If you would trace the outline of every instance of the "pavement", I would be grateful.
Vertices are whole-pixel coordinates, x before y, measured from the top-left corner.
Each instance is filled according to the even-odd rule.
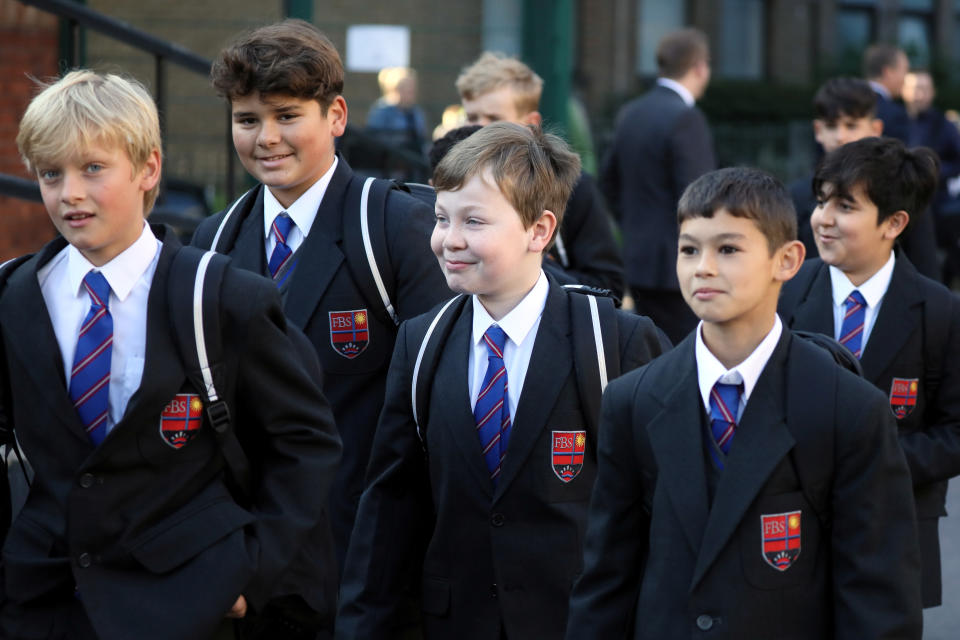
[[[947,498],[947,511],[950,515],[940,520],[940,530],[943,595],[943,604],[938,607],[924,610],[924,640],[957,640],[960,636],[960,478],[954,478],[950,483]]]

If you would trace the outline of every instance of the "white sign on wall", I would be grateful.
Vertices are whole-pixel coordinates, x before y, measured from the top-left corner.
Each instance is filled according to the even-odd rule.
[[[352,25],[347,28],[346,51],[346,67],[348,71],[361,72],[376,72],[385,67],[408,67],[410,58],[410,27],[399,25]]]

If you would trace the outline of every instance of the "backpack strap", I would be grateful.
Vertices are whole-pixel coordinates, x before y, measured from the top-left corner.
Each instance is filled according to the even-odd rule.
[[[399,325],[400,320],[393,303],[396,296],[396,285],[390,263],[386,237],[386,202],[389,191],[399,188],[390,180],[369,177],[363,180],[354,177],[348,187],[346,205],[343,210],[343,224],[346,261],[351,274],[370,310],[387,323]]]
[[[257,186],[249,190],[232,203],[220,223],[210,245],[209,250],[220,252],[219,247],[224,246],[229,250],[233,245],[239,232],[243,216],[238,214],[234,216],[235,211],[241,203],[256,197]],[[250,208],[248,202],[244,207],[240,207],[241,210]]]
[[[432,381],[439,358],[455,323],[470,296],[459,294],[446,302],[433,318],[421,342],[415,362],[411,383],[411,406],[418,436],[426,452],[426,426],[428,422],[429,392],[429,384],[419,385],[421,379]]]
[[[168,305],[171,315],[170,319],[179,351],[184,363],[187,378],[200,393],[208,420],[216,438],[232,480],[246,498],[252,496],[252,481],[249,461],[233,429],[228,405],[217,390],[216,381],[223,354],[220,326],[220,297],[223,278],[229,259],[222,255],[192,247],[181,247],[174,256],[169,278]],[[195,285],[191,288],[183,287],[182,283],[192,281]]]

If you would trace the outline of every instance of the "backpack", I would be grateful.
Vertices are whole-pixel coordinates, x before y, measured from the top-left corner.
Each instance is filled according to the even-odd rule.
[[[620,375],[619,330],[614,301],[604,295],[604,291],[581,285],[564,285],[568,295],[573,343],[574,367],[579,397],[586,421],[588,439],[595,445],[599,419],[601,395],[608,381]],[[441,354],[455,324],[470,296],[461,294],[446,302],[432,319],[421,342],[414,365],[411,387],[411,406],[417,433],[426,454],[427,453],[426,426],[428,422],[429,388]],[[421,380],[426,380],[428,384],[420,384]]]

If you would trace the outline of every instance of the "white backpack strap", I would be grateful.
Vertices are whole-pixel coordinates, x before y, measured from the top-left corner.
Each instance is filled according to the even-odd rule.
[[[193,296],[193,324],[196,350],[201,373],[207,396],[205,403],[218,401],[218,394],[215,387],[210,368],[204,335],[203,300],[204,283],[208,266],[215,252],[209,251],[204,253],[199,262],[197,268]]]
[[[570,267],[569,258],[561,235],[558,230],[555,235],[555,246],[557,250],[561,265],[565,269]]]
[[[223,218],[219,226],[209,249],[211,251],[215,251],[219,241],[219,239],[229,220],[232,214],[241,201],[242,201],[250,194],[253,189],[250,189],[234,202]]]
[[[373,250],[370,234],[368,208],[369,192],[376,178],[370,177],[365,180],[362,190],[360,204],[361,231],[363,244],[370,269],[385,309],[396,325],[400,323],[399,317],[392,304],[380,273]]]
[[[601,393],[604,391],[608,381],[606,361],[603,344],[603,339],[597,304],[596,297],[588,294],[587,299],[589,304],[597,356],[598,368],[600,377]]]
[[[426,332],[420,346],[413,371],[411,387],[411,404],[418,437],[423,441],[423,434],[419,422],[419,418],[417,408],[417,392],[420,368],[427,346],[436,326],[448,308],[457,300],[462,296],[458,295],[448,300],[433,319]]]

